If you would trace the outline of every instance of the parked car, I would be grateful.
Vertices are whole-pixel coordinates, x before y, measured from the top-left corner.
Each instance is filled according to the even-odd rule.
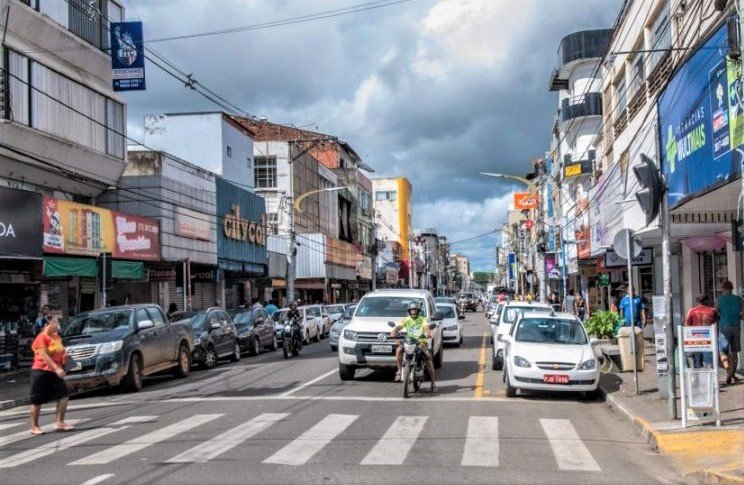
[[[351,304],[346,306],[344,311],[340,318],[335,321],[331,328],[329,335],[329,341],[330,347],[333,352],[337,352],[340,334],[342,333],[344,328],[349,324],[356,308],[356,304]]]
[[[357,368],[396,369],[395,352],[401,338],[391,338],[389,322],[400,323],[407,315],[408,305],[413,302],[419,305],[421,315],[436,326],[432,333],[431,346],[434,366],[438,368],[442,366],[444,349],[442,338],[441,316],[437,311],[432,295],[427,290],[396,289],[392,290],[378,290],[364,295],[358,304],[351,321],[340,335],[338,352],[339,362],[339,375],[342,380],[352,380]]]
[[[231,317],[236,329],[238,344],[242,352],[249,352],[253,355],[258,355],[262,350],[267,349],[273,351],[278,348],[278,341],[274,331],[274,326],[273,321],[264,308],[258,308],[254,310],[247,308],[231,310],[228,313]]]
[[[214,367],[220,359],[228,358],[234,362],[240,361],[241,351],[237,338],[237,331],[230,317],[225,310],[218,308],[209,308],[209,309],[197,312],[189,321],[193,329],[195,347],[192,358],[193,362],[198,364],[208,369]]]
[[[499,340],[497,336],[508,334],[520,314],[527,313],[548,313],[553,310],[547,303],[515,301],[509,301],[502,307],[496,327],[492,331],[492,370],[501,370],[503,367],[504,359],[503,355],[504,349],[504,343]]]
[[[456,306],[453,304],[437,304],[436,308],[442,317],[442,336],[444,344],[453,344],[457,347],[460,347],[463,342],[463,325],[460,320],[465,319],[465,315],[458,315]]]
[[[143,304],[112,307],[86,312],[72,318],[62,329],[62,338],[67,351],[74,361],[74,367],[68,370],[65,380],[72,389],[96,387],[103,385],[115,386],[121,384],[133,391],[141,390],[144,377],[171,368],[175,377],[186,377],[190,371],[192,351],[194,347],[194,336],[191,326],[186,322],[168,322],[162,309],[155,304]]]
[[[310,345],[311,339],[320,340],[319,326],[320,321],[310,314],[307,310],[307,306],[297,307],[301,317],[300,323],[302,334],[303,345]],[[272,317],[277,338],[283,345],[283,331],[287,313],[290,309],[284,308],[275,312]]]
[[[334,304],[330,305],[323,306],[328,315],[330,320],[331,326],[343,315],[344,311],[348,304]]]
[[[498,337],[505,343],[505,371],[503,377],[507,397],[514,397],[518,390],[564,391],[582,391],[592,398],[596,397],[600,374],[596,357],[582,323],[575,316],[565,313],[532,313],[520,315],[509,334]]]
[[[308,305],[299,307],[299,309],[304,309],[305,313],[305,317],[308,327],[308,335],[314,335],[314,340],[319,341],[329,333],[332,323],[327,312],[322,305]]]

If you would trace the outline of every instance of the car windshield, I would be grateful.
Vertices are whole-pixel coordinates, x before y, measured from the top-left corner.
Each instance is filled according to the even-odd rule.
[[[524,318],[519,324],[515,337],[515,341],[522,342],[580,345],[587,343],[587,338],[581,323],[575,320],[566,319],[544,318]]]
[[[190,311],[178,311],[173,313],[170,317],[170,321],[174,322],[191,318],[195,315],[196,312]]]
[[[202,311],[194,314],[190,321],[191,325],[194,330],[204,330],[206,327],[206,321],[207,311]]]
[[[456,318],[457,316],[454,309],[451,305],[437,305],[437,310],[441,313],[443,318]]]
[[[250,311],[244,311],[240,312],[236,312],[232,315],[233,322],[236,328],[243,328],[252,325],[253,321],[253,313]]]
[[[360,302],[355,313],[355,317],[394,317],[403,318],[408,315],[407,309],[410,303],[416,303],[420,309],[420,315],[426,317],[426,307],[422,298],[393,296],[376,296],[372,297],[363,298]]]
[[[342,314],[344,310],[344,306],[342,305],[333,305],[325,307],[329,314]]]
[[[436,303],[454,303],[454,298],[448,297],[436,297],[435,300]]]
[[[551,309],[547,307],[530,305],[530,306],[524,305],[526,306],[512,306],[506,307],[506,311],[503,315],[502,320],[503,323],[513,324],[516,320],[520,312],[525,314],[539,312],[549,312]]]
[[[131,324],[132,314],[132,310],[121,310],[117,311],[106,311],[83,314],[72,319],[63,329],[62,336],[67,337],[90,334],[108,332],[118,328],[129,328]]]
[[[342,317],[344,319],[351,319],[353,315],[356,308],[356,305],[352,306],[350,306],[345,309],[343,314]]]
[[[474,298],[474,294],[472,293],[461,293],[457,296],[459,296],[459,298],[472,299]]]

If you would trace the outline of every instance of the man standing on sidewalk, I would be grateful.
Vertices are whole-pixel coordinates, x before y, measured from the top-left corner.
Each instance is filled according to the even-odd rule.
[[[733,284],[729,281],[725,281],[722,286],[723,293],[718,299],[716,307],[719,319],[720,333],[724,335],[729,344],[728,352],[729,356],[729,366],[727,374],[726,383],[730,384],[735,380],[739,380],[735,375],[738,364],[738,352],[741,351],[741,335],[740,322],[744,306],[741,297],[732,294],[733,288]]]
[[[639,298],[634,290],[633,292],[632,299],[627,293],[620,302],[619,309],[622,315],[624,323],[623,325],[628,327],[633,326],[633,321],[631,321],[631,312],[636,326],[642,330],[646,320],[645,308],[640,297]],[[631,310],[631,304],[632,306],[632,313]]]

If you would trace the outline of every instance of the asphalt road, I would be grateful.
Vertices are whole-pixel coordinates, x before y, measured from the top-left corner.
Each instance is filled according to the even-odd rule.
[[[77,421],[77,431],[30,437],[25,409],[13,409],[0,414],[0,482],[10,484],[53,483],[57,484],[192,483],[426,483],[430,484],[477,483],[674,483],[680,479],[672,464],[654,453],[626,423],[600,402],[589,402],[576,395],[559,396],[539,395],[507,399],[504,395],[500,372],[490,371],[489,328],[482,314],[469,314],[465,322],[465,342],[463,348],[447,348],[440,374],[440,395],[425,393],[403,400],[401,385],[392,382],[393,373],[361,371],[354,382],[339,381],[336,358],[325,340],[305,348],[299,358],[285,361],[280,351],[245,358],[236,364],[225,363],[210,371],[195,370],[185,381],[159,377],[147,380],[145,390],[133,395],[110,390],[97,391],[72,399],[68,419]],[[54,418],[48,404],[41,422],[50,426]]]

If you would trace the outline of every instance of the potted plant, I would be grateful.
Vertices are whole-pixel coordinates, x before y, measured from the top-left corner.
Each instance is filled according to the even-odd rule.
[[[610,311],[597,311],[592,314],[591,317],[584,322],[585,329],[590,336],[600,340],[605,340],[613,344],[617,343],[615,336],[619,318],[617,313]]]

